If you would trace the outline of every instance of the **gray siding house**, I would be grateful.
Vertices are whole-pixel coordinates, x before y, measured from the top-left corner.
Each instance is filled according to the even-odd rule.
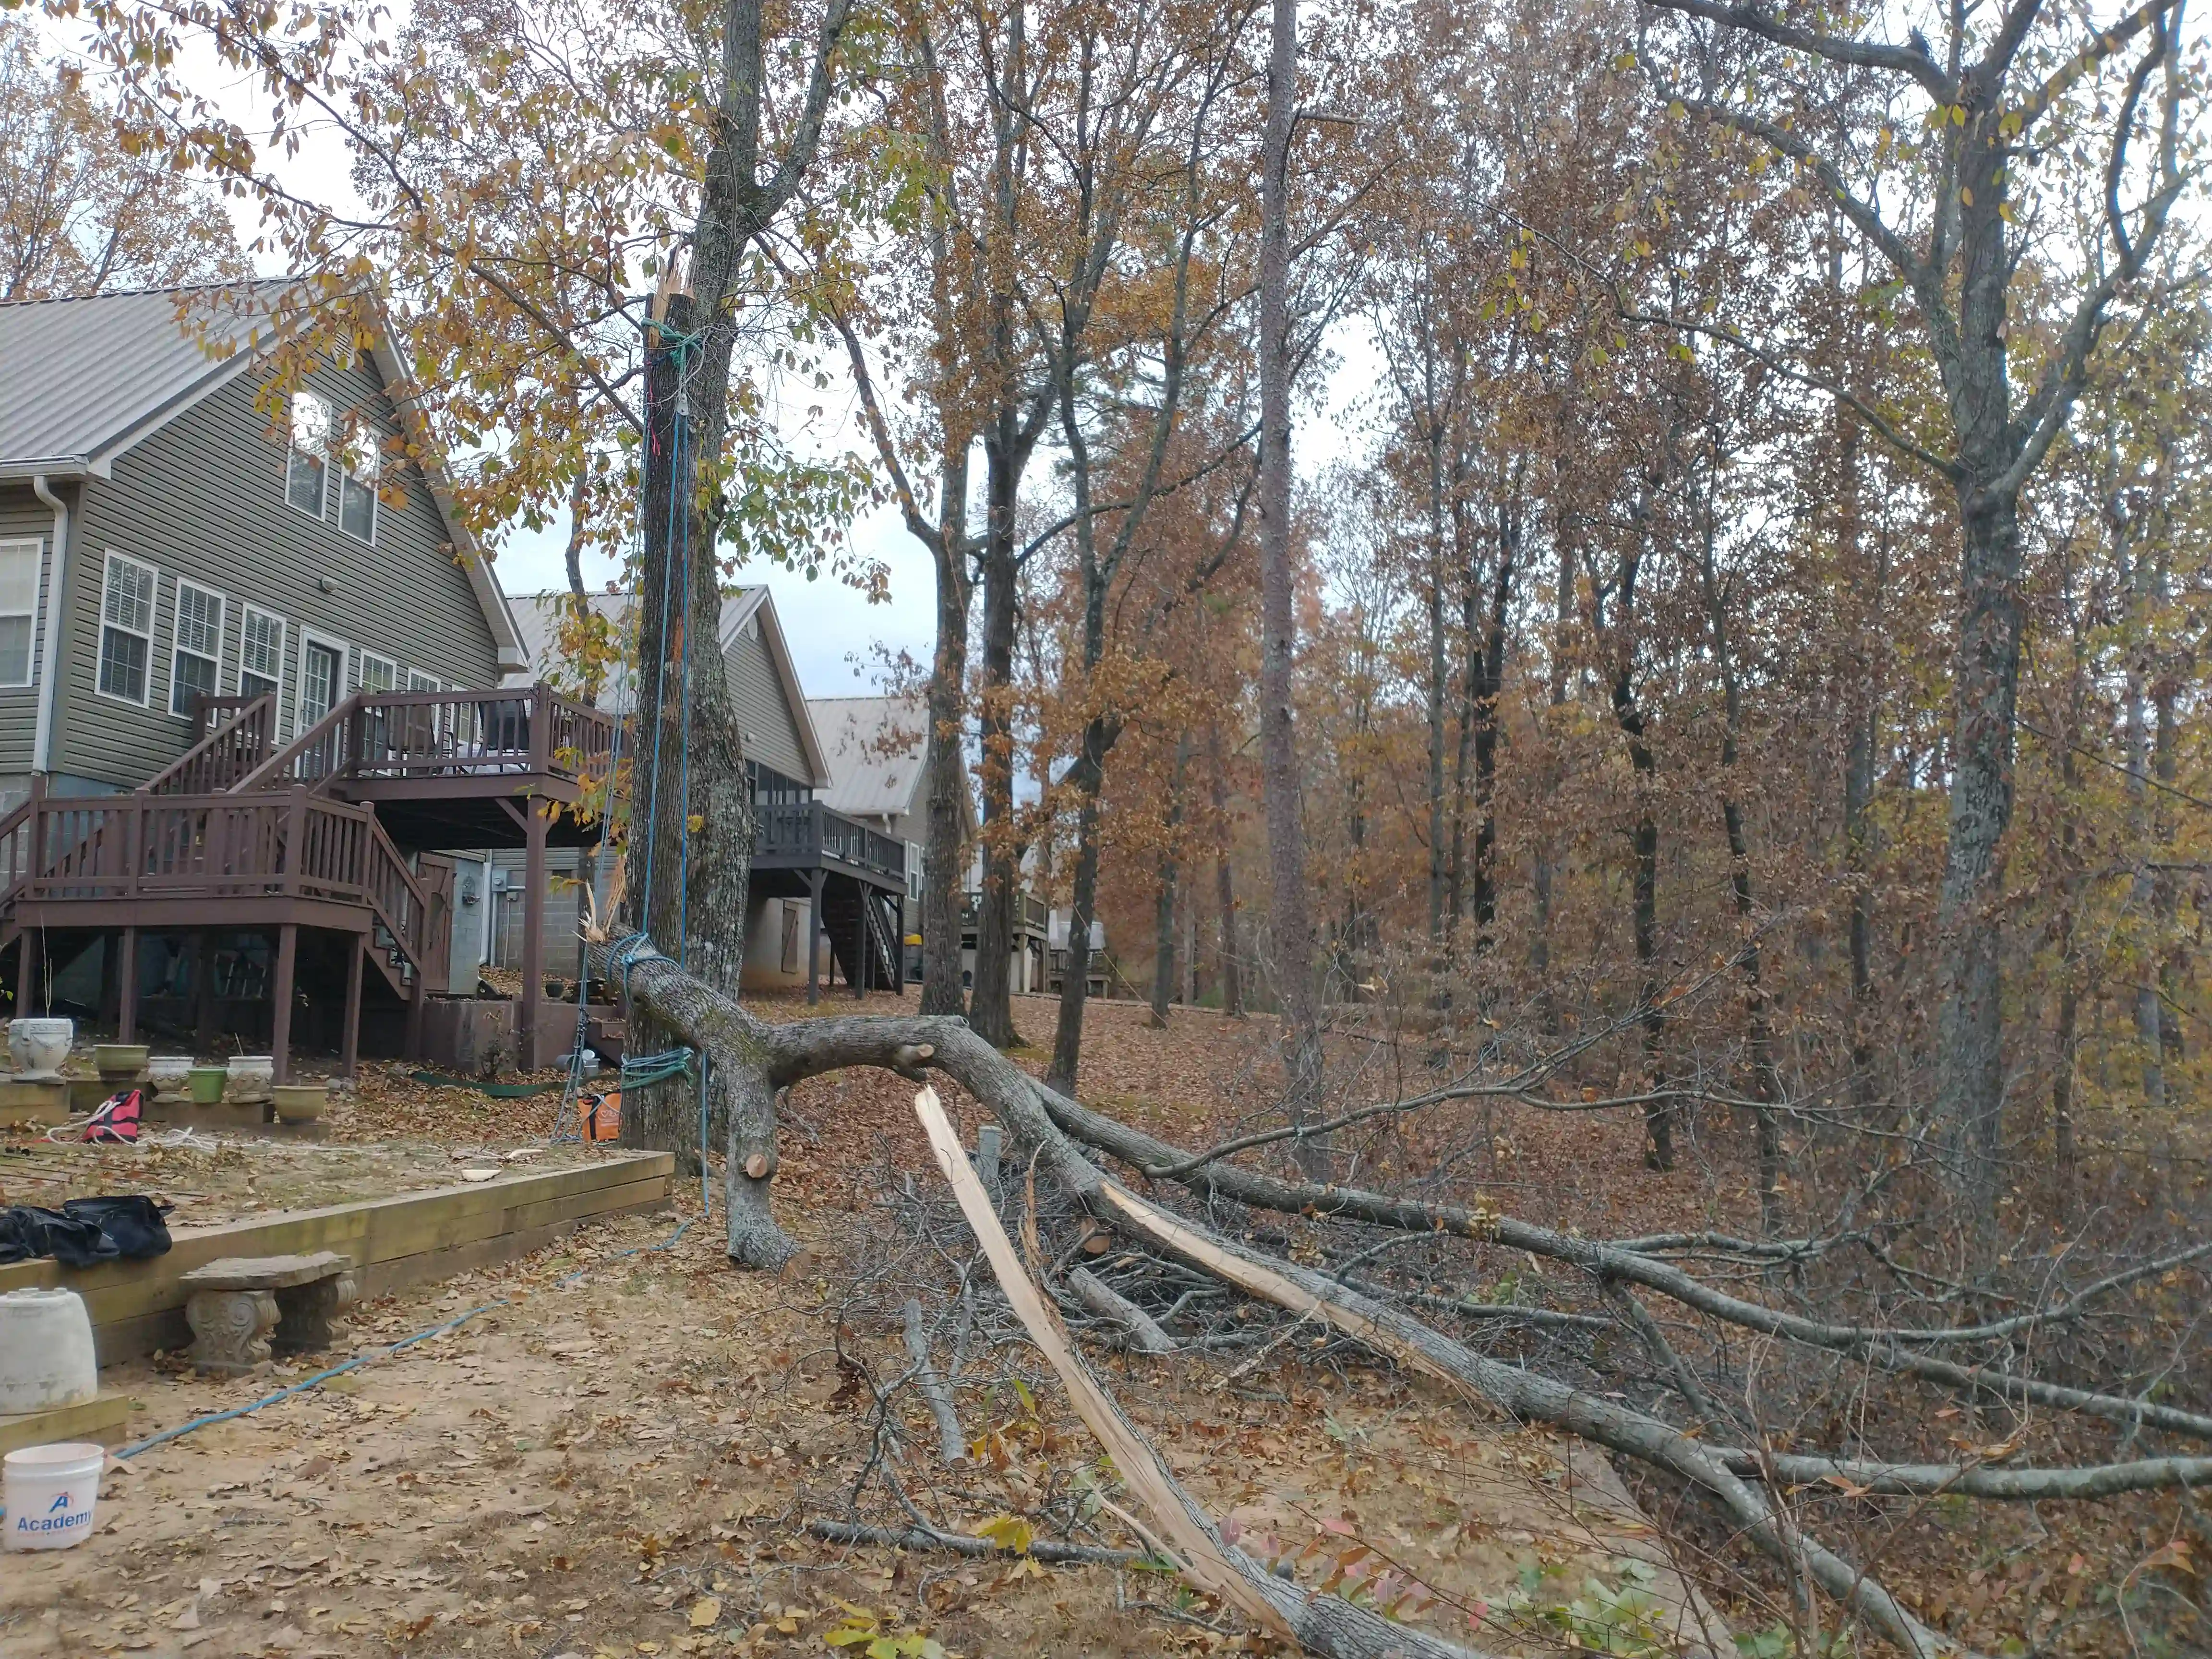
[[[36,773],[53,794],[133,790],[179,757],[196,741],[192,698],[275,691],[278,735],[288,738],[362,687],[399,690],[494,686],[526,659],[491,566],[447,509],[442,477],[403,455],[420,441],[397,357],[382,337],[351,364],[319,368],[292,398],[265,392],[252,319],[213,317],[210,346],[179,326],[188,294],[158,292],[0,306],[0,811],[23,799]]]
[[[542,686],[502,687],[528,657],[489,561],[459,522],[396,349],[372,308],[348,314],[357,346],[279,386],[272,349],[296,287],[276,284],[0,305],[0,988],[18,1010],[60,1007],[130,1036],[142,1020],[178,1046],[221,1051],[218,1031],[271,1048],[282,1078],[298,1030],[351,1066],[364,1029],[387,1051],[421,1053],[429,1004],[449,991],[453,941],[470,930],[448,848],[528,843],[533,858],[591,833],[574,812],[591,755],[604,755],[612,722]],[[519,1035],[539,1024],[528,1000],[514,1014]]]

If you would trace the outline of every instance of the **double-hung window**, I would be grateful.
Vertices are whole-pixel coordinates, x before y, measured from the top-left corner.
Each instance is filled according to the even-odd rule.
[[[396,665],[392,660],[363,651],[358,656],[358,684],[360,690],[371,692],[391,692],[396,690],[398,680]]]
[[[288,502],[295,508],[320,520],[325,516],[328,468],[327,459],[332,436],[331,412],[323,399],[312,392],[300,392],[292,395],[286,491]]]
[[[178,585],[172,672],[170,713],[187,718],[194,713],[194,697],[214,698],[217,694],[225,602],[222,595],[180,579]]]
[[[286,625],[283,618],[247,605],[243,611],[238,695],[247,699],[278,692],[281,684]]]
[[[96,689],[100,694],[144,706],[149,700],[149,665],[157,575],[153,567],[111,551],[106,556]]]
[[[338,520],[341,530],[365,542],[374,543],[378,508],[377,485],[379,447],[374,428],[365,428],[355,431],[349,441],[332,453],[338,464]]]
[[[0,686],[21,687],[31,684],[42,543],[33,540],[0,541]]]

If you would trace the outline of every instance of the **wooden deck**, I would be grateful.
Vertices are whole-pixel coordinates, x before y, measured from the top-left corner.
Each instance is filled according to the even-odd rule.
[[[15,943],[17,1007],[35,1006],[40,961],[49,934],[99,935],[118,943],[103,962],[120,1041],[136,1035],[140,934],[195,933],[203,964],[215,933],[264,929],[274,938],[268,1030],[280,1082],[288,1076],[301,928],[343,940],[346,969],[340,1067],[349,1074],[356,1066],[366,965],[404,1006],[406,1052],[419,1054],[425,1000],[448,982],[453,901],[417,855],[451,849],[525,848],[526,892],[544,893],[548,847],[591,845],[600,833],[592,796],[605,787],[617,741],[616,719],[540,684],[482,691],[357,692],[282,744],[275,697],[204,699],[191,748],[137,792],[102,796],[33,796],[0,822],[0,951]],[[811,906],[811,981],[827,943],[854,986],[897,987],[906,879],[904,844],[811,801],[766,801],[757,806],[756,886],[763,895],[805,896]],[[537,988],[546,963],[544,905],[532,901],[524,910],[523,984]],[[528,1058],[549,1048],[534,994],[518,1004],[516,1046]],[[202,1036],[212,1018],[202,999]]]

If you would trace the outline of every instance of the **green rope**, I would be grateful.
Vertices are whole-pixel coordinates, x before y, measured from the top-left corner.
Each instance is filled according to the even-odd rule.
[[[644,1085],[689,1074],[695,1057],[692,1048],[685,1047],[652,1054],[624,1058],[621,1064],[620,1075],[625,1095],[632,1085]]]

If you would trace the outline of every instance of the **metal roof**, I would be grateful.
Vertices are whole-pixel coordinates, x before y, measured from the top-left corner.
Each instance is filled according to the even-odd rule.
[[[822,798],[832,811],[894,818],[917,808],[927,757],[927,712],[918,698],[876,696],[810,699],[810,712],[821,735],[833,781]]]
[[[253,358],[250,347],[270,328],[266,315],[242,314],[237,289],[213,305],[202,303],[222,290],[186,289],[131,292],[90,298],[0,303],[0,474],[21,476],[41,471],[64,475],[100,469],[109,456],[240,370]]]
[[[118,293],[82,298],[0,303],[0,480],[48,474],[57,478],[107,477],[112,459],[258,361],[276,336],[270,301],[293,285],[287,278],[246,283]],[[422,453],[421,471],[487,622],[503,669],[521,659],[515,627],[490,562],[454,510],[445,471],[430,451],[429,436],[385,318],[370,301],[374,358],[401,422]]]

